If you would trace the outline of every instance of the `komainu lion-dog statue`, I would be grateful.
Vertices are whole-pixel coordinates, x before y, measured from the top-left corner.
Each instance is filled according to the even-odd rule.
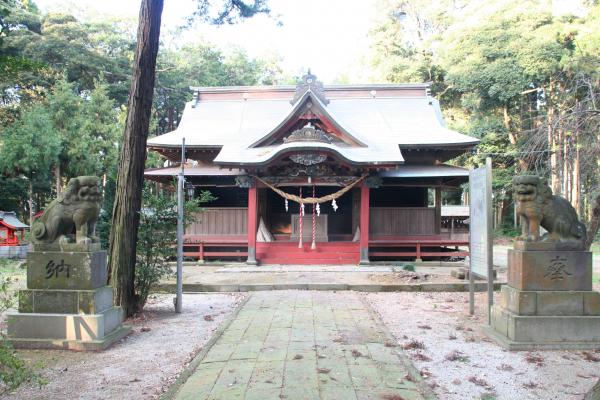
[[[34,222],[31,230],[33,243],[53,243],[64,244],[72,242],[75,233],[75,243],[82,244],[95,243],[99,241],[95,234],[95,228],[101,207],[102,196],[98,178],[94,176],[80,176],[70,180],[66,188],[56,199],[51,202],[42,215]]]
[[[522,217],[522,234],[518,239],[530,242],[545,241],[543,242],[565,242],[583,246],[586,236],[586,227],[579,221],[576,211],[566,199],[553,195],[551,189],[535,175],[521,175],[513,178],[513,184],[516,203],[516,213]],[[549,231],[540,240],[540,226]]]

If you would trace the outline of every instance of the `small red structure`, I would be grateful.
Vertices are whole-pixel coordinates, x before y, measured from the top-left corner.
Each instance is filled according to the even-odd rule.
[[[24,236],[24,230],[29,227],[29,226],[19,221],[15,213],[11,212],[0,211],[0,246],[20,246]]]

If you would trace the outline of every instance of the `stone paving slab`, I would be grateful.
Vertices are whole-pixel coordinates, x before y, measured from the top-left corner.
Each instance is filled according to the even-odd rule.
[[[407,400],[433,398],[431,392],[422,382],[399,347],[389,347],[394,340],[356,292],[277,291],[273,292],[255,292],[200,362],[195,370],[174,395],[176,399],[214,400],[247,399],[316,399],[320,400],[333,399],[403,399]]]

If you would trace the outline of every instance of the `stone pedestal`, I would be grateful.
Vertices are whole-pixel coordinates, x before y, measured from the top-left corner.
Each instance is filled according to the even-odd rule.
[[[7,334],[14,347],[21,348],[65,349],[74,350],[103,350],[129,333],[131,328],[121,325],[124,317],[121,308],[113,305],[113,287],[106,286],[107,278],[106,252],[101,250],[96,245],[76,247],[67,249],[39,247],[28,254],[27,289],[19,291],[19,304],[17,313],[9,313],[7,317],[8,326]]]
[[[491,319],[491,326],[488,330],[491,337],[504,347],[513,350],[550,349],[583,349],[600,347],[600,293],[592,291],[592,256],[590,252],[543,248],[532,250],[521,244],[508,252],[508,284],[502,287],[499,300],[492,308]]]

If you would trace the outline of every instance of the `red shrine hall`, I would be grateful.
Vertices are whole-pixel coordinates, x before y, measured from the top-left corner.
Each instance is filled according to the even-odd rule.
[[[185,179],[195,190],[196,196],[202,190],[209,190],[217,199],[205,204],[205,209],[185,232],[185,256],[200,259],[243,259],[252,264],[364,264],[378,260],[446,259],[465,256],[469,233],[442,221],[442,192],[456,193],[468,179],[468,170],[444,163],[476,147],[478,140],[446,128],[437,101],[429,95],[428,84],[380,85],[323,85],[309,72],[297,86],[231,87],[192,88],[195,98],[187,104],[177,130],[147,140],[148,148],[161,154],[168,160],[165,167],[145,170],[145,178],[159,182],[169,182],[179,173],[183,138],[185,142]]]

